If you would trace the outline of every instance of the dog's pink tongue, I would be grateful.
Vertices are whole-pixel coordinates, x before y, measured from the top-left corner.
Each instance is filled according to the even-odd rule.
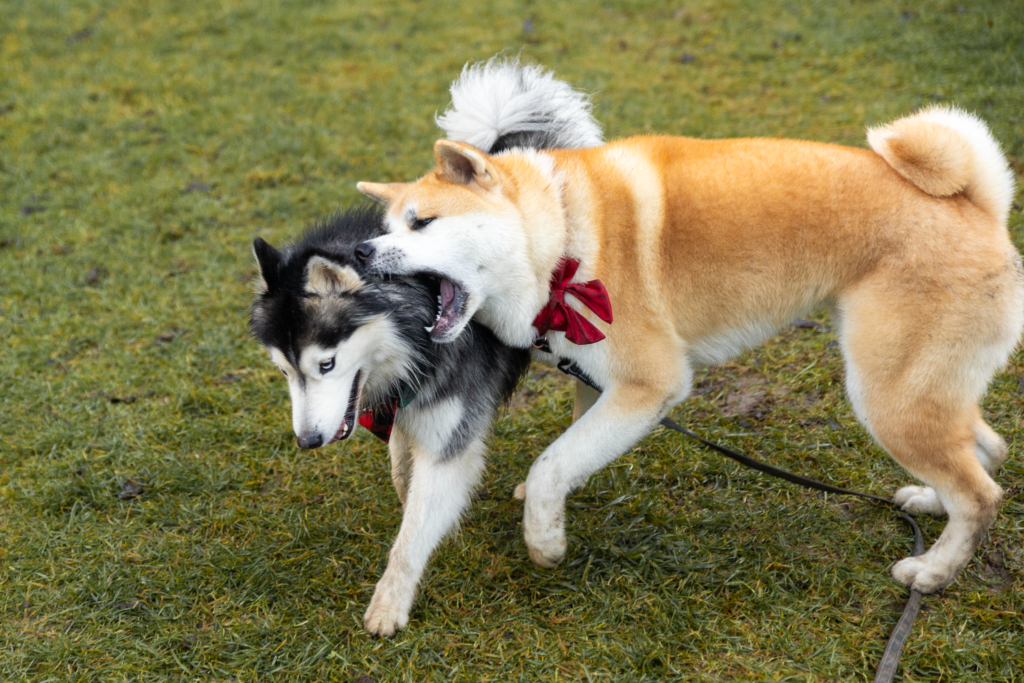
[[[440,284],[440,288],[442,303],[442,310],[446,310],[455,297],[455,287],[449,280],[443,279]]]

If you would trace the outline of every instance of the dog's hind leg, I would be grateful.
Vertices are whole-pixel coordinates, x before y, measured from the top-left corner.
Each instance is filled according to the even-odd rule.
[[[893,576],[902,583],[925,593],[941,590],[955,579],[956,575],[968,562],[996,516],[1002,492],[981,465],[975,454],[975,443],[969,422],[953,410],[935,408],[928,399],[917,399],[909,406],[907,412],[889,422],[876,414],[875,429],[880,441],[894,458],[928,486],[923,493],[905,502],[904,507],[912,512],[933,499],[938,505],[921,511],[933,512],[945,511],[950,518],[940,537],[924,555],[900,560],[892,569]]]
[[[978,410],[978,414],[972,428],[975,438],[974,449],[975,455],[984,469],[993,478],[1006,457],[1007,447],[1004,440],[985,423]],[[946,515],[946,510],[934,489],[927,486],[908,485],[899,489],[893,496],[893,501],[909,512],[915,514],[928,514],[941,517]]]
[[[948,513],[949,521],[939,538],[924,555],[902,559],[891,570],[897,580],[924,593],[940,590],[951,583],[970,559],[997,514],[1002,491],[990,476],[1006,454],[1002,441],[981,420],[977,403],[995,369],[1004,361],[1015,340],[1016,331],[999,325],[999,316],[985,317],[985,312],[966,292],[956,299],[925,289],[923,277],[912,282],[890,275],[862,285],[843,302],[842,346],[846,357],[848,391],[856,413],[878,442],[926,487],[901,488],[894,499],[910,512]]]
[[[975,438],[975,453],[983,467],[990,476],[995,476],[1006,458],[1008,449],[1005,442],[982,418],[979,410],[979,415],[973,426],[973,430]]]
[[[879,434],[890,453],[913,474],[927,485],[920,501],[909,500],[904,507],[912,511],[915,504],[934,498],[938,508],[948,514],[949,520],[940,537],[924,555],[902,559],[893,566],[892,575],[901,583],[925,593],[937,591],[948,585],[968,562],[996,516],[1002,492],[981,466],[974,453],[973,435],[965,422],[948,413],[911,427],[895,428],[887,425],[879,430]],[[923,413],[927,407],[918,405]]]
[[[462,452],[450,458],[443,458],[425,452],[415,444],[410,443],[411,468],[400,530],[390,553],[386,571],[378,583],[364,618],[365,629],[376,635],[391,636],[407,625],[419,580],[434,549],[446,535],[456,529],[461,515],[471,501],[472,493],[483,475],[485,445],[481,439],[476,439]]]

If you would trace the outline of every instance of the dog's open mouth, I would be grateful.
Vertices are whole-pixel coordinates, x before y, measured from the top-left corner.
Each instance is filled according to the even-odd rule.
[[[346,439],[353,433],[356,422],[356,414],[359,402],[361,370],[358,370],[354,380],[350,392],[350,399],[342,422],[337,432],[328,443]]]
[[[425,328],[433,340],[443,339],[451,329],[457,326],[465,314],[468,296],[459,284],[440,275],[426,274],[427,283],[436,298],[437,308],[434,323]]]

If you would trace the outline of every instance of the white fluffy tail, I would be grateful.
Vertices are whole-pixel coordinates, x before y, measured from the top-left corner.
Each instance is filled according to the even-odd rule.
[[[505,60],[496,56],[488,61],[465,66],[460,76],[451,86],[452,105],[435,120],[448,139],[471,144],[488,153],[495,153],[515,147],[536,149],[596,147],[603,144],[602,131],[590,112],[591,105],[587,95],[575,90],[566,82],[556,79],[551,72],[537,66],[520,64],[518,57]]]
[[[1014,193],[1014,177],[998,144],[983,121],[975,116],[955,107],[945,106],[932,106],[889,124],[869,129],[867,133],[868,144],[905,178],[927,193],[937,197],[943,197],[963,192],[973,203],[1005,226]]]

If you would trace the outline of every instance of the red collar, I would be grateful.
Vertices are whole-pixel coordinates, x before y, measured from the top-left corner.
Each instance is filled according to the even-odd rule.
[[[570,283],[579,266],[579,261],[569,258],[561,258],[551,278],[548,303],[538,314],[532,324],[537,328],[540,337],[550,330],[566,332],[566,339],[575,344],[582,345],[594,343],[603,340],[606,336],[579,312],[565,304],[565,294],[570,293],[606,323],[613,323],[612,308],[607,291],[600,280],[592,280],[585,283]]]

